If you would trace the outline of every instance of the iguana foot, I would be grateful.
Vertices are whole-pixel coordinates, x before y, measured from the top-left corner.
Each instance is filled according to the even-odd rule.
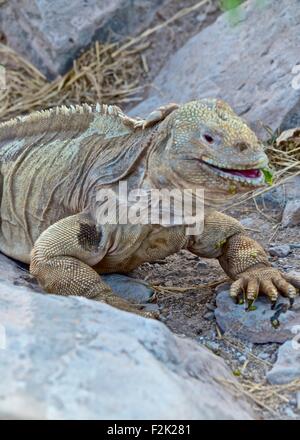
[[[231,297],[237,299],[240,294],[244,294],[244,299],[248,301],[249,305],[251,306],[260,293],[267,295],[273,304],[277,301],[279,294],[289,298],[292,303],[297,294],[296,288],[300,288],[300,278],[283,273],[276,269],[271,267],[261,267],[257,268],[255,266],[240,274],[238,279],[232,283],[230,290]]]

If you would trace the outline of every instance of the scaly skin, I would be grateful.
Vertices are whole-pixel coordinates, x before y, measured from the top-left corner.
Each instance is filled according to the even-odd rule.
[[[231,288],[231,295],[236,297],[243,289],[251,302],[259,292],[266,293],[274,302],[279,292],[292,298],[296,295],[297,279],[286,280],[286,276],[270,266],[267,256],[260,245],[247,236],[242,227],[236,220],[214,210],[232,199],[233,193],[246,191],[263,183],[262,173],[258,171],[252,178],[240,171],[239,175],[225,170],[246,170],[266,167],[267,161],[262,146],[248,126],[222,100],[200,100],[179,107],[172,103],[151,113],[146,120],[129,118],[114,106],[97,106],[93,108],[86,105],[70,109],[63,107],[0,124],[1,199],[1,223],[0,250],[9,256],[30,264],[30,270],[46,292],[64,295],[79,295],[105,302],[122,309],[149,316],[135,306],[117,297],[101,279],[98,273],[113,272],[128,272],[144,262],[160,259],[185,248],[200,256],[218,259],[225,271],[234,281]],[[185,188],[195,189],[201,187],[205,189],[205,214],[203,231],[198,236],[187,236],[186,225],[164,227],[157,225],[103,225],[99,216],[101,204],[98,199],[99,189],[109,188],[116,193],[121,180],[127,180],[128,190],[156,188],[162,189]]]

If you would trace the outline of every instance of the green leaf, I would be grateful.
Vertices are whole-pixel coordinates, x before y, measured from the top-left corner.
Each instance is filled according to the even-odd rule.
[[[264,175],[265,181],[268,185],[272,185],[273,181],[273,175],[270,169],[269,168],[265,168],[260,171],[262,171]]]
[[[220,3],[221,9],[224,9],[222,10],[227,11],[235,8],[241,4],[243,0],[221,0]]]

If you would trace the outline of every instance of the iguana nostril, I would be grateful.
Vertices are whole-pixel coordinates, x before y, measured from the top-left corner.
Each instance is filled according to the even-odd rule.
[[[247,143],[243,142],[238,142],[236,145],[236,147],[240,150],[238,151],[242,152],[248,149],[249,145]]]

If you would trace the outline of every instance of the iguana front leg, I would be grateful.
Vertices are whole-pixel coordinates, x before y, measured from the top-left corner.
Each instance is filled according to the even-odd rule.
[[[212,212],[205,217],[203,234],[199,237],[190,237],[189,251],[190,250],[200,256],[218,258],[220,264],[224,270],[234,281],[231,286],[230,290],[230,294],[233,298],[237,298],[242,291],[250,304],[255,300],[259,293],[265,294],[270,298],[272,302],[276,302],[279,292],[292,300],[297,294],[295,287],[300,288],[300,280],[283,273],[272,267],[264,250],[258,243],[247,235],[242,226],[238,221],[224,214],[216,212]]]
[[[226,240],[222,250],[222,254],[219,259],[220,264],[225,271],[234,281],[230,290],[230,295],[234,298],[238,298],[239,293],[244,293],[250,305],[256,299],[259,293],[266,294],[274,304],[276,302],[280,293],[290,299],[292,304],[297,294],[296,287],[300,288],[300,280],[292,277],[272,267],[268,260],[267,254],[261,246],[255,241],[242,232],[234,235]]]
[[[155,317],[151,312],[142,312],[138,307],[115,295],[108,285],[104,283],[98,273],[91,267],[100,261],[104,256],[109,245],[109,238],[105,228],[98,229],[89,216],[84,214],[79,214],[62,219],[45,230],[36,242],[32,251],[30,269],[31,274],[35,276],[41,286],[46,292],[61,295],[69,295],[82,296],[109,304],[120,309],[138,314],[147,317]]]

